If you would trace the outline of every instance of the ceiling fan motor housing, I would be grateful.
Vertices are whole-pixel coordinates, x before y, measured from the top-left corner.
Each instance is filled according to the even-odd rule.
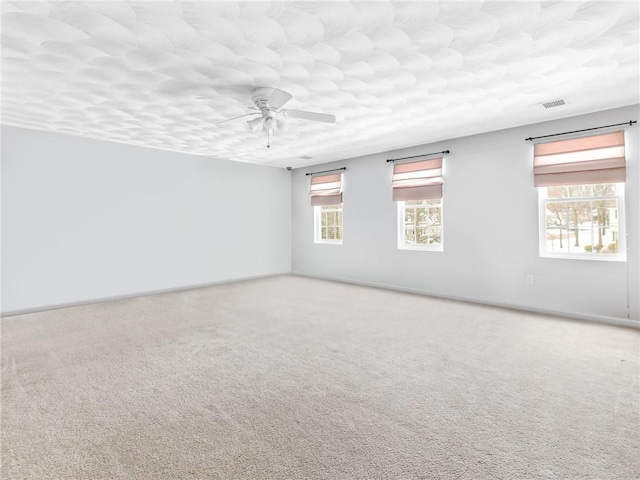
[[[266,99],[253,100],[255,105],[263,114],[270,111],[270,108],[268,103]]]
[[[263,87],[259,87],[254,90],[252,94],[252,100],[256,107],[263,113],[270,110],[268,99],[273,90],[274,89]]]

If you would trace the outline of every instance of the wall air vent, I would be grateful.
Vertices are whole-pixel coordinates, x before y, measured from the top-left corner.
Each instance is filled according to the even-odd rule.
[[[567,101],[563,98],[559,98],[561,99],[558,99],[542,103],[542,106],[547,109],[550,108],[562,106],[567,104]]]

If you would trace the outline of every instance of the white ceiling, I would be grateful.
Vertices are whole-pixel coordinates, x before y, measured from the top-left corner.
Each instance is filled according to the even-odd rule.
[[[298,167],[621,106],[639,103],[639,1],[558,2],[362,1],[319,2],[298,0],[287,2],[2,2],[2,123],[243,162]],[[288,132],[272,139],[272,148],[266,149],[266,135],[248,132],[244,118],[218,125],[221,120],[250,112],[252,90],[255,86],[280,87],[295,96],[285,107],[336,114],[336,125],[291,118]],[[569,105],[545,110],[539,103],[564,97]]]

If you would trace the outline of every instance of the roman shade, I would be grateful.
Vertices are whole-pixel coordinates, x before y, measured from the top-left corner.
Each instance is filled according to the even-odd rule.
[[[544,143],[534,144],[534,186],[539,187],[603,183],[611,183],[624,182],[626,178],[624,131],[617,131],[611,133]]]
[[[442,187],[443,183],[442,172],[442,158],[430,159],[398,164],[394,164],[392,181],[393,201],[421,200],[442,198]]]
[[[311,177],[310,193],[312,206],[318,206],[337,205],[342,203],[342,173],[332,173],[334,174],[320,175]]]

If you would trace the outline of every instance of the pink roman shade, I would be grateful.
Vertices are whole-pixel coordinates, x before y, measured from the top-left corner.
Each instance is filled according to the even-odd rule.
[[[434,199],[442,198],[442,187],[443,183],[442,170],[442,158],[437,158],[433,159],[425,160],[407,163],[394,164],[392,184],[393,194],[393,201],[399,201]]]
[[[586,137],[543,143],[534,145],[534,185],[538,187],[603,183],[612,183],[625,182],[626,178],[624,131],[618,131],[610,133]]]
[[[342,174],[340,173],[314,176],[311,177],[310,195],[311,197],[311,205],[316,206],[337,205],[342,203]]]

